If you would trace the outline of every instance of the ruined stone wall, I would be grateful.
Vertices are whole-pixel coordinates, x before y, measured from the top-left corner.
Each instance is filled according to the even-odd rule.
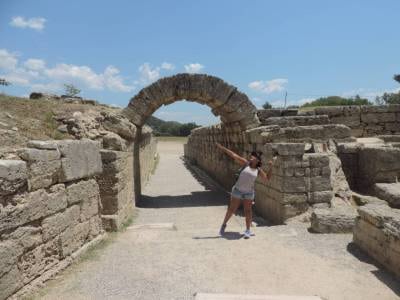
[[[102,165],[99,144],[89,140],[74,141],[30,142],[27,148],[19,149],[17,153],[20,159],[10,160],[0,160],[0,299],[5,299],[33,280],[64,265],[69,264],[74,253],[102,232],[100,202],[100,190],[94,176],[102,172]]]
[[[104,149],[100,151],[104,171],[96,177],[98,183],[100,188],[100,193],[102,208],[102,218],[103,226],[106,231],[116,231],[132,217],[133,211],[135,206],[133,188],[134,190],[133,173],[133,152],[126,152],[111,150],[106,150]]]
[[[263,125],[279,124],[275,122],[278,117],[287,117],[277,119],[281,122],[285,119],[295,123],[300,126],[308,124],[300,124],[310,120],[310,116],[327,116],[329,120],[328,122],[334,124],[342,124],[351,128],[351,135],[357,137],[369,137],[379,135],[383,135],[400,134],[400,105],[387,105],[383,106],[347,106],[317,107],[310,111],[304,112],[293,110],[289,110],[271,109],[258,111],[258,117]]]
[[[400,177],[400,148],[395,147],[391,144],[369,144],[365,145],[361,143],[349,143],[339,145],[338,150],[339,155],[342,161],[344,171],[351,188],[366,193],[373,193],[377,183],[396,183]],[[400,207],[400,203],[396,204]]]
[[[389,105],[387,106],[349,106],[316,108],[314,111],[316,115],[327,115],[332,123],[343,124],[351,128],[353,136],[360,137],[367,137],[388,134],[400,134],[400,105]]]
[[[140,149],[140,157],[141,177],[142,187],[146,184],[150,177],[150,176],[154,169],[157,162],[157,141],[152,132],[149,128],[144,127],[142,134],[142,139]]]
[[[129,221],[132,217],[135,205],[134,186],[134,166],[133,151],[119,151],[102,149],[100,152],[103,164],[104,172],[96,177],[100,187],[102,208],[102,219],[105,230],[110,231],[116,231]],[[157,151],[157,144],[151,130],[146,129],[142,136],[140,151],[141,180],[143,185],[148,181],[151,173],[155,167]],[[127,148],[130,150],[132,146]]]
[[[117,230],[132,217],[135,205],[134,192],[133,153],[127,146],[127,152],[100,148],[105,144],[87,139],[80,140],[46,141],[29,141],[27,148],[17,149],[13,160],[0,160],[0,299],[5,299],[36,279],[44,278],[67,266],[78,251],[105,230],[110,231]],[[143,137],[140,158],[143,172],[142,178],[145,184],[155,164],[156,140],[148,130]]]
[[[392,209],[386,205],[376,205],[368,204],[358,209],[359,217],[357,218],[353,236],[353,241],[364,251],[382,265],[400,278],[400,209]]]
[[[260,215],[275,223],[282,223],[289,218],[305,212],[312,206],[328,206],[334,196],[348,197],[349,189],[340,165],[340,161],[329,148],[335,148],[333,140],[350,140],[350,129],[342,125],[321,125],[280,128],[279,126],[265,126],[241,132],[240,127],[218,125],[205,127],[193,130],[185,147],[185,157],[190,161],[197,164],[227,188],[230,189],[234,183],[234,174],[240,168],[233,160],[216,148],[215,143],[219,142],[240,155],[247,156],[249,151],[262,151],[264,167],[269,159],[276,158],[272,171],[272,179],[265,184],[259,178],[256,183],[256,209]]]

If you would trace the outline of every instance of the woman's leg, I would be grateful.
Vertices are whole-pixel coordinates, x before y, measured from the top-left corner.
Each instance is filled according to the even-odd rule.
[[[236,198],[232,196],[231,195],[230,204],[228,207],[223,223],[223,225],[227,225],[226,224],[232,216],[236,211],[240,205],[240,199]]]
[[[250,230],[250,228],[252,220],[252,200],[249,200],[247,199],[243,201],[244,209],[246,224],[246,229],[249,230]]]

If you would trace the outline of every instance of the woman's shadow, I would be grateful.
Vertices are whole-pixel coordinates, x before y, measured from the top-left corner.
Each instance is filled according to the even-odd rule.
[[[238,240],[242,238],[243,238],[244,235],[243,234],[238,232],[227,231],[223,234],[225,235],[206,236],[201,237],[197,236],[193,237],[193,239],[198,240],[216,239],[220,239],[233,240]]]

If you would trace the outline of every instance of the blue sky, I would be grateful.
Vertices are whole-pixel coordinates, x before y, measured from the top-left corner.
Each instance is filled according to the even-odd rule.
[[[400,73],[400,34],[398,24],[400,0],[306,1],[229,0],[177,1],[82,1],[0,0],[0,76],[12,81],[12,86],[1,88],[5,93],[21,96],[37,90],[62,93],[62,83],[72,83],[81,88],[83,97],[93,98],[105,103],[123,106],[142,88],[158,78],[187,71],[205,73],[217,76],[238,87],[259,107],[267,100],[277,106],[283,105],[284,93],[288,92],[288,104],[298,104],[317,97],[331,95],[350,96],[359,95],[372,98],[386,91],[396,91],[399,87],[392,78],[393,74]],[[154,115],[167,120],[192,121],[205,125],[218,122],[207,106],[181,101],[161,108]]]

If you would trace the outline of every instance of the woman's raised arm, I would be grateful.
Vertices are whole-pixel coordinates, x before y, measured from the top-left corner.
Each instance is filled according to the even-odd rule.
[[[221,145],[220,143],[216,143],[217,147],[224,152],[242,166],[244,166],[248,161],[244,158],[240,156],[234,152]]]

